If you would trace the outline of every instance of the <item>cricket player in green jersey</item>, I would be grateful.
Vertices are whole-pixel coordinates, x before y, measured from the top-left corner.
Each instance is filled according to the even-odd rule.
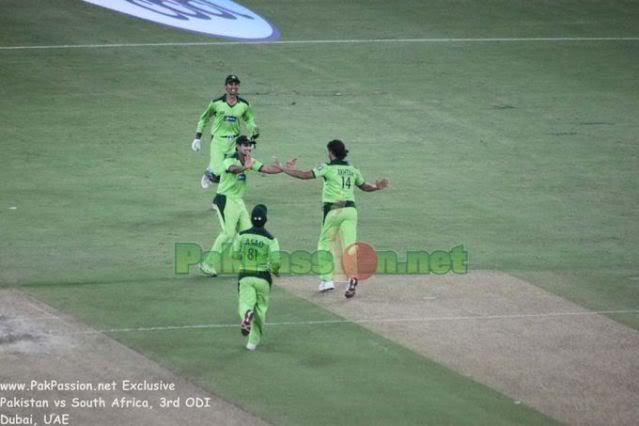
[[[366,192],[380,191],[388,186],[388,180],[384,179],[377,180],[374,185],[366,183],[360,171],[345,160],[348,152],[343,142],[339,140],[332,140],[327,144],[329,162],[307,171],[294,170],[296,159],[289,160],[284,167],[276,162],[275,167],[279,167],[287,174],[298,179],[312,179],[321,177],[324,181],[322,194],[323,210],[323,219],[318,244],[318,253],[319,267],[321,272],[319,289],[320,293],[335,289],[332,275],[333,267],[333,260],[330,250],[331,244],[335,243],[336,239],[341,238],[341,246],[344,250],[357,241],[357,212],[355,204],[354,187]],[[354,296],[358,282],[358,276],[350,276],[344,297],[350,298]]]
[[[209,253],[200,264],[201,272],[211,276],[217,276],[214,263],[216,255],[221,260],[223,254],[231,244],[236,233],[250,228],[249,216],[242,198],[247,186],[247,172],[254,171],[269,174],[276,174],[282,171],[279,167],[264,164],[257,160],[252,158],[251,154],[254,143],[246,136],[242,135],[235,140],[236,150],[234,155],[227,156],[224,161],[221,178],[213,204],[218,214],[222,229],[214,243]]]
[[[233,245],[232,257],[240,260],[238,290],[239,288],[239,314],[242,319],[240,326],[242,334],[249,337],[246,347],[249,351],[254,351],[261,340],[266,322],[266,315],[269,305],[270,290],[272,283],[271,271],[275,276],[279,276],[280,260],[279,245],[278,240],[263,227],[267,221],[267,206],[259,204],[252,209],[251,218],[252,227],[240,233]]]
[[[223,169],[223,163],[225,156],[234,154],[235,140],[240,134],[240,119],[243,120],[252,140],[258,139],[259,130],[255,123],[254,116],[248,101],[238,96],[240,81],[238,77],[232,74],[225,78],[225,94],[219,98],[211,100],[207,108],[201,115],[197,125],[195,138],[192,143],[192,150],[198,153],[201,149],[201,135],[211,119],[213,119],[211,130],[210,159],[209,164],[201,179],[201,185],[203,189],[207,189],[214,183],[218,183]]]

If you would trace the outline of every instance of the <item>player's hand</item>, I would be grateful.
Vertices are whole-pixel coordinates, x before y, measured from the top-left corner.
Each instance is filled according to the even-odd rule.
[[[201,139],[197,138],[195,138],[192,143],[191,147],[194,152],[200,152],[201,148]]]
[[[250,169],[252,166],[254,162],[253,158],[251,156],[247,155],[244,160],[244,164],[243,164],[245,169]]]
[[[381,179],[376,181],[376,186],[377,190],[381,190],[387,187],[389,183],[387,179]]]
[[[289,159],[286,163],[286,168],[289,169],[294,169],[296,165],[297,158],[292,158],[294,159]]]
[[[280,170],[283,170],[282,164],[276,156],[272,156],[273,160],[272,166]]]

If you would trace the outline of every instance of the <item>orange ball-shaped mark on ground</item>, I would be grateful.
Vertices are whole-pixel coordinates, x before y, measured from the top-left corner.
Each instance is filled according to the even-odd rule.
[[[344,250],[342,258],[342,268],[348,277],[354,277],[361,281],[370,277],[376,272],[378,260],[376,253],[372,246],[361,242],[357,242],[350,245]]]

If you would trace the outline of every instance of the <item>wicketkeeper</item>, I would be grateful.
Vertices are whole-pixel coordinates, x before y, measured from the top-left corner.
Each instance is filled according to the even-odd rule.
[[[213,118],[213,124],[211,128],[210,161],[201,179],[201,185],[203,189],[207,189],[214,183],[218,183],[223,169],[223,161],[226,155],[234,155],[235,145],[235,140],[240,134],[240,119],[244,120],[250,138],[254,141],[259,137],[259,130],[255,122],[253,113],[248,101],[238,95],[240,83],[239,77],[232,74],[225,78],[225,94],[218,98],[211,100],[207,108],[202,114],[198,122],[195,138],[192,143],[192,150],[198,153],[201,149],[201,140],[202,134],[209,121]]]

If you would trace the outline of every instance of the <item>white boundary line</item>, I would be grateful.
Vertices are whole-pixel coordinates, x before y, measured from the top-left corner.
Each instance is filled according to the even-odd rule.
[[[450,321],[489,320],[499,320],[539,318],[543,319],[561,317],[571,317],[601,315],[612,314],[639,314],[639,309],[635,310],[586,311],[574,312],[561,312],[534,314],[518,314],[496,315],[474,316],[453,316],[431,317],[409,318],[388,318],[372,319],[350,320],[343,319],[329,320],[316,320],[293,322],[272,322],[265,324],[270,327],[279,326],[302,326],[344,324],[352,323],[357,324],[384,323],[419,322]],[[239,327],[239,320],[238,323],[197,324],[193,325],[140,327],[134,328],[118,328],[98,330],[91,330],[69,333],[63,335],[84,335],[137,332],[163,331],[193,329],[232,328]]]
[[[94,44],[58,45],[44,45],[0,46],[0,50],[56,49],[93,48],[120,48],[153,47],[200,46],[221,46],[252,45],[293,45],[316,44],[353,44],[376,43],[499,43],[526,42],[585,42],[608,41],[639,41],[639,36],[631,36],[627,37],[515,37],[493,38],[414,38],[392,39],[363,39],[307,40],[255,41],[250,42],[244,41],[194,42],[135,43]]]

